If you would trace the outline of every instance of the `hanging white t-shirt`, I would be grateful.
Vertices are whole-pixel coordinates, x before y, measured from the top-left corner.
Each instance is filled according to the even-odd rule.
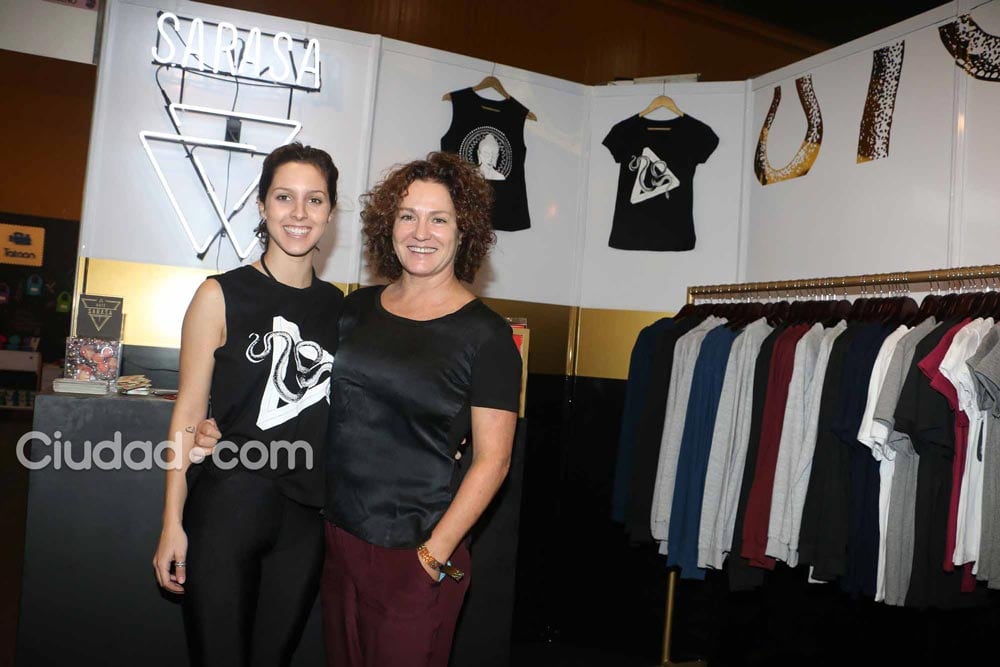
[[[976,352],[994,323],[992,318],[977,318],[957,333],[939,367],[940,371],[956,389],[959,408],[968,416],[969,424],[965,465],[961,481],[956,528],[956,539],[953,562],[956,566],[977,560],[981,528],[983,463],[979,447],[980,437],[985,435],[984,430],[987,413],[979,408],[976,384],[966,363]],[[977,573],[978,567],[974,563],[972,572]]]

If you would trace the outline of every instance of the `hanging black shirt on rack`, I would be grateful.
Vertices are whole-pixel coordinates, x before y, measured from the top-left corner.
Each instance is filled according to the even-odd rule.
[[[851,323],[833,343],[823,384],[813,462],[802,513],[799,544],[800,562],[814,565],[813,577],[820,580],[831,580],[842,574],[838,566],[830,562],[831,545],[845,545],[847,537],[847,492],[845,479],[849,476],[849,454],[832,429],[839,412],[842,379],[848,354],[854,340],[866,326],[862,323]]]
[[[914,521],[914,544],[913,565],[905,605],[920,608],[931,606],[950,608],[973,602],[970,597],[961,593],[961,570],[947,572],[943,570],[949,504],[952,479],[952,459],[954,451],[954,416],[944,395],[933,389],[918,365],[959,321],[952,318],[939,325],[916,346],[913,360],[906,376],[894,416],[896,430],[909,436],[919,457],[916,501]]]
[[[719,144],[719,138],[708,125],[688,115],[679,116],[668,120],[656,120],[636,115],[615,124],[603,141],[620,167],[615,210],[609,247],[626,250],[675,251],[693,250],[696,240],[693,217],[693,181],[697,165],[705,162]]]
[[[526,149],[524,138],[524,124],[529,110],[513,97],[498,101],[481,97],[471,88],[450,92],[453,111],[451,125],[441,140],[441,150],[457,154],[467,161],[476,164],[493,189],[492,221],[494,229],[501,231],[518,231],[530,228],[524,168]]]
[[[626,530],[634,543],[652,543],[653,539],[650,530],[650,515],[656,476],[675,348],[678,339],[703,321],[704,317],[692,315],[675,321],[673,326],[662,333],[657,341],[652,363],[651,380],[637,429],[635,449],[625,517]]]

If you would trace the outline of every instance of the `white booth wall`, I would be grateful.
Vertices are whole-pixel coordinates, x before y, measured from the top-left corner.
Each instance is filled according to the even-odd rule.
[[[958,72],[961,81],[958,112],[964,117],[963,160],[959,164],[962,188],[956,193],[961,214],[955,254],[955,264],[970,265],[997,263],[1000,259],[1000,132],[996,123],[1000,115],[1000,82],[978,80]],[[971,10],[972,17],[983,30],[994,35],[1000,35],[1000,2],[991,2]]]
[[[224,238],[198,258],[139,139],[140,131],[174,132],[151,63],[158,10],[213,21],[228,20],[244,31],[251,26],[321,41],[323,86],[317,93],[294,93],[291,117],[303,123],[298,139],[330,150],[341,170],[337,223],[320,245],[319,276],[332,281],[369,283],[378,280],[365,269],[357,198],[394,164],[414,159],[438,148],[451,119],[451,105],[442,99],[444,93],[474,85],[491,73],[539,119],[525,123],[526,177],[531,226],[527,231],[499,232],[497,245],[473,288],[484,296],[561,305],[584,305],[625,309],[667,309],[682,300],[685,286],[693,280],[730,281],[737,276],[741,211],[740,200],[746,82],[671,85],[666,88],[682,109],[710,125],[722,140],[695,180],[697,249],[689,254],[615,250],[606,246],[613,213],[618,168],[600,142],[613,124],[640,111],[663,86],[591,87],[463,56],[379,37],[180,0],[121,0],[111,3],[105,28],[85,193],[80,256],[222,271],[257,258],[257,248],[242,260],[233,247],[250,248],[257,217],[252,197],[233,221],[237,242]],[[179,144],[151,144],[153,153],[199,244],[221,226],[208,196]],[[224,110],[283,116],[282,101],[275,92],[187,75],[184,102]],[[259,170],[261,158],[198,148],[209,179],[222,200],[225,182],[230,184],[229,205]],[[182,114],[184,133],[222,139],[224,118]],[[244,121],[244,132],[259,148],[276,146],[287,129],[263,127]],[[177,69],[166,69],[159,77],[173,103],[180,100],[180,78]],[[206,28],[206,43],[211,49],[214,28]]]
[[[373,186],[390,167],[440,149],[440,141],[452,121],[452,104],[441,99],[446,93],[475,85],[491,73],[501,80],[506,90],[535,114],[537,121],[526,120],[524,131],[526,150],[525,172],[531,228],[515,232],[497,231],[497,244],[478,276],[473,290],[485,296],[573,306],[577,301],[576,271],[580,261],[578,246],[582,227],[581,194],[585,175],[585,132],[588,115],[588,88],[583,85],[391,39],[383,39],[372,141],[369,182]],[[363,269],[360,283],[374,282],[376,278]],[[486,89],[479,94],[499,99],[496,92]]]
[[[1000,201],[1000,135],[994,122],[1000,109],[1000,83],[976,80],[962,70],[942,43],[938,28],[969,12],[985,31],[1000,34],[1000,2],[954,2],[845,45],[753,80],[753,120],[748,141],[755,146],[776,85],[782,87],[782,97],[768,140],[768,155],[773,165],[784,165],[800,146],[807,124],[796,94],[795,78],[811,74],[824,125],[823,145],[811,170],[803,176],[763,186],[754,177],[752,153],[744,165],[750,209],[748,258],[740,280],[759,281],[942,268],[999,262],[1000,226],[996,224]],[[858,134],[871,71],[873,50],[905,39],[904,57],[892,123],[888,157],[857,163]]]
[[[589,173],[586,192],[587,209],[586,234],[581,270],[582,282],[579,305],[592,308],[665,311],[676,310],[685,300],[686,287],[691,284],[737,281],[741,227],[741,166],[744,162],[744,110],[746,102],[746,85],[742,82],[726,83],[691,83],[596,87],[592,89],[589,134]],[[670,96],[682,112],[708,124],[719,138],[718,146],[705,162],[697,167],[693,182],[693,215],[697,241],[693,251],[667,252],[620,250],[608,246],[616,202],[619,166],[601,143],[613,125],[644,110],[651,99],[664,92]],[[658,109],[649,117],[666,119],[672,113]]]
[[[295,92],[291,116],[303,124],[297,139],[329,149],[341,169],[340,200],[335,226],[321,244],[320,276],[337,282],[374,282],[364,266],[357,198],[391,166],[437,149],[451,119],[451,105],[440,98],[446,92],[473,85],[492,72],[539,120],[525,123],[527,193],[532,223],[529,230],[498,233],[498,245],[474,287],[484,296],[552,304],[631,310],[676,310],[688,285],[934,268],[996,261],[1000,133],[992,126],[1000,101],[1000,84],[973,79],[957,66],[939,38],[938,27],[969,10],[986,32],[1000,33],[1000,2],[956,2],[748,82],[589,87],[476,59],[375,36],[179,0],[120,0],[108,6],[81,226],[81,256],[222,271],[242,263],[227,238],[198,259],[138,138],[141,130],[172,132],[151,61],[158,10],[320,40],[324,83],[320,92]],[[688,252],[623,251],[608,247],[619,168],[601,142],[612,125],[639,111],[660,92],[670,94],[683,111],[708,124],[721,139],[717,150],[697,170],[694,182],[696,249]],[[903,64],[894,111],[888,157],[858,163],[858,135],[875,49],[905,40]],[[776,85],[783,95],[768,138],[768,159],[780,167],[797,152],[808,125],[795,90],[795,78],[811,74],[823,121],[823,141],[814,166],[801,177],[761,186],[754,174],[754,149]],[[220,224],[184,152],[171,144],[154,151],[198,239],[209,238]],[[238,91],[189,75],[184,101],[228,110],[238,94],[236,110],[279,116],[286,110],[271,90],[244,86]],[[225,158],[201,150],[212,183],[228,182],[239,193],[259,169],[260,158]],[[257,218],[252,198],[233,222],[241,248],[250,247]],[[221,135],[221,125],[190,115],[184,132]],[[279,144],[280,134],[245,123],[261,147]],[[176,69],[160,76],[174,102],[179,92]]]
[[[372,106],[378,55],[379,37],[192,2],[132,0],[111,3],[107,11],[87,171],[80,246],[80,256],[194,268],[227,270],[241,263],[234,246],[253,249],[247,262],[259,255],[252,233],[259,220],[254,194],[232,222],[236,244],[225,238],[213,245],[203,260],[198,258],[139,139],[140,131],[175,133],[157,83],[152,51],[157,39],[157,11],[168,11],[180,16],[232,22],[242,31],[255,26],[266,32],[286,31],[294,38],[315,38],[320,43],[322,82],[319,92],[293,92],[290,117],[303,125],[296,140],[323,147],[338,157],[340,201],[334,223],[319,244],[318,274],[329,281],[352,282],[358,274],[358,217],[356,198],[366,188]],[[189,74],[184,81],[184,102],[199,106],[283,118],[288,114],[289,92],[280,88],[261,88]],[[199,244],[220,229],[219,220],[193,167],[179,144],[150,142],[151,148]],[[228,181],[230,205],[259,174],[262,158],[202,148],[197,150],[221,200]],[[181,113],[181,130],[186,134],[218,140],[224,139],[225,121],[222,117]],[[281,143],[290,130],[245,120],[242,139],[266,151]],[[158,77],[172,103],[181,101],[178,69],[163,69]],[[206,51],[213,50],[215,32],[206,25]],[[263,53],[272,52],[269,43],[263,43]],[[186,35],[188,24],[182,23],[181,34]]]

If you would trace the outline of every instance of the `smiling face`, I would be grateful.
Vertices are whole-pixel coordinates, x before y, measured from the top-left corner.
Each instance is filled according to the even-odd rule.
[[[461,237],[458,227],[456,211],[451,197],[446,187],[440,183],[417,180],[410,184],[397,212],[392,234],[394,250],[404,272],[413,277],[427,277],[445,275],[454,275],[454,264]]]
[[[326,179],[321,170],[312,164],[301,162],[287,162],[276,169],[265,200],[258,203],[260,215],[266,220],[269,239],[279,250],[291,256],[303,256],[312,250],[323,235],[333,215]]]

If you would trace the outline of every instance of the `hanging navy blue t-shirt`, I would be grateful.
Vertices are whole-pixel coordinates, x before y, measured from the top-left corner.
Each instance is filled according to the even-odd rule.
[[[884,340],[891,332],[891,328],[874,322],[863,330],[850,349],[841,384],[840,412],[833,425],[833,431],[840,439],[848,453],[847,478],[842,480],[844,488],[848,490],[846,513],[837,517],[846,527],[846,544],[837,546],[837,556],[843,557],[841,589],[855,596],[860,595],[873,599],[876,591],[879,536],[878,505],[880,482],[879,463],[872,455],[870,449],[856,439],[866,406],[868,389],[874,364]]]
[[[637,337],[631,355],[617,456],[612,499],[612,520],[624,524],[632,472],[633,456],[635,449],[639,422],[652,375],[653,358],[657,343],[662,333],[674,326],[673,318],[663,318],[644,328]]]
[[[615,209],[609,247],[626,250],[675,251],[693,250],[696,240],[693,217],[693,181],[697,165],[705,162],[719,144],[719,138],[708,125],[688,115],[679,116],[668,120],[656,120],[636,115],[615,124],[602,141],[620,167]]]
[[[724,325],[715,328],[705,336],[695,367],[679,454],[669,530],[669,549],[667,565],[680,565],[682,579],[705,579],[705,570],[697,567],[701,510],[705,479],[718,407],[731,348],[739,333]]]
[[[501,231],[518,231],[530,228],[524,168],[526,149],[524,138],[524,126],[529,110],[513,97],[498,101],[481,97],[471,88],[450,92],[453,109],[451,125],[441,140],[441,150],[457,154],[467,161],[476,164],[493,189],[492,221],[494,229]]]

